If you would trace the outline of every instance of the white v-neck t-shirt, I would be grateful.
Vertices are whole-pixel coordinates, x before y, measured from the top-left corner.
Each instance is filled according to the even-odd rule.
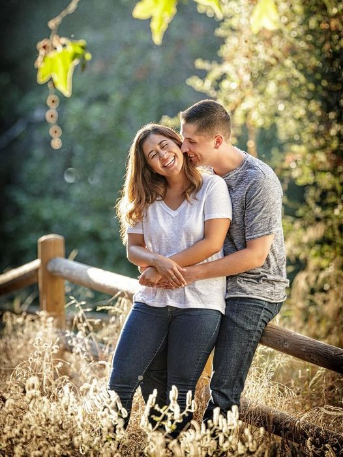
[[[192,198],[190,202],[186,200],[174,211],[161,200],[157,200],[147,208],[142,221],[127,230],[128,233],[143,234],[146,246],[150,251],[169,257],[191,246],[204,237],[204,221],[212,219],[228,218],[232,220],[232,206],[230,196],[225,181],[220,177],[215,175],[203,174],[203,185],[196,195],[196,199]],[[134,296],[134,302],[143,302],[151,306],[160,307],[171,306],[181,308],[204,308],[218,310],[223,313],[225,312],[225,302],[226,280],[225,276],[211,279],[199,280],[183,288],[168,290],[153,287],[141,286]],[[200,263],[212,261],[223,257],[223,250],[222,250]]]

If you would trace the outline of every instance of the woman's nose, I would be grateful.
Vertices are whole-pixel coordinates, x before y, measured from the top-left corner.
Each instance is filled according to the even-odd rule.
[[[160,150],[159,153],[159,157],[162,158],[163,158],[168,154],[167,151],[164,151]]]

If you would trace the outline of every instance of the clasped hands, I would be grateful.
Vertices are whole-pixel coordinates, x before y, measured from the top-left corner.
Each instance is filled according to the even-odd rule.
[[[184,277],[182,273],[186,273],[186,270],[170,259],[166,258],[158,260],[154,266],[142,267],[138,267],[141,274],[138,278],[140,284],[146,286],[151,287],[155,287],[167,289],[173,289],[183,287],[187,285],[187,282]]]

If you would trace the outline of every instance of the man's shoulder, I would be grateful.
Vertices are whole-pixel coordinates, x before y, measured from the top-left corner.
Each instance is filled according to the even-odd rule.
[[[272,184],[279,186],[280,182],[274,170],[268,164],[257,158],[250,155],[247,161],[246,173],[242,172],[242,179],[246,181],[248,179],[250,183],[255,182],[262,182],[267,183],[268,181]]]
[[[275,174],[271,167],[265,162],[260,159],[249,154],[247,154],[247,161],[246,159],[247,165],[247,169],[248,169],[253,172],[261,173],[265,175],[271,174]]]

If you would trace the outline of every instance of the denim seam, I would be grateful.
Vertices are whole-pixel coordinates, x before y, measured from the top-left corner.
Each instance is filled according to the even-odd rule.
[[[149,366],[154,359],[159,350],[160,349],[168,334],[168,331],[167,333],[164,337],[161,343],[157,349],[153,356],[146,367],[143,371],[142,375],[144,378],[144,374],[147,370]],[[136,391],[137,389],[140,385],[142,381],[140,378],[137,383],[135,385],[131,395],[130,401],[132,402]]]
[[[168,335],[169,331],[166,331],[168,332],[164,335],[163,339],[160,344],[157,348],[155,352],[145,368],[142,373],[144,376],[144,374],[147,370],[150,365],[156,356],[164,342],[165,342],[166,338]],[[137,388],[141,381],[137,384],[136,388]]]
[[[244,356],[244,357],[241,364],[241,368],[239,371],[239,376],[236,377],[236,381],[234,385],[232,387],[232,391],[236,391],[235,390],[243,373],[242,374],[242,370],[245,365],[245,361],[249,355],[251,351],[251,344],[247,349],[249,348],[249,352],[248,350],[245,351]],[[255,331],[253,337],[253,341],[255,341],[255,339],[257,332],[260,327],[261,322],[262,318],[262,315],[267,306],[265,300],[260,300],[263,301],[264,301],[264,305],[262,310],[261,310],[258,323],[255,328]]]
[[[198,359],[195,369],[193,373],[192,382],[195,382],[196,372],[197,372],[201,357],[208,348],[210,343],[210,341],[212,341],[213,336],[218,330],[220,325],[221,319],[221,315],[219,315],[218,318],[217,324],[211,336],[211,337],[205,347]],[[215,341],[213,344],[213,348],[215,345]],[[206,361],[205,364],[206,366]]]

